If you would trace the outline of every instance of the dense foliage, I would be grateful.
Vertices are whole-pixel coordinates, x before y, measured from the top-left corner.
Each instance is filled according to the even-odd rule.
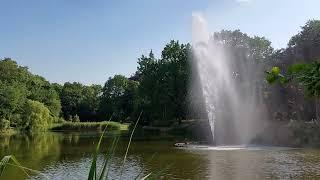
[[[277,88],[283,94],[285,94],[285,98],[282,99],[288,102],[282,101],[282,104],[286,104],[287,108],[281,108],[280,111],[286,111],[287,117],[286,119],[290,119],[290,125],[294,131],[294,135],[298,144],[315,144],[319,145],[320,130],[319,132],[320,124],[319,125],[320,117],[320,63],[318,60],[320,56],[320,21],[316,20],[312,20],[307,22],[305,26],[303,26],[301,32],[291,38],[286,49],[279,50],[275,55],[277,61],[274,65],[271,71],[267,71],[266,79],[269,83],[274,84],[277,82],[282,85]],[[284,113],[278,113],[283,117]]]
[[[288,113],[296,115],[288,119],[299,119],[305,121],[309,121],[313,119],[319,119],[320,115],[319,99],[320,83],[320,76],[319,61],[317,61],[320,56],[320,21],[312,20],[307,22],[305,26],[302,27],[302,31],[296,35],[292,37],[288,44],[288,48],[277,51],[274,56],[276,60],[271,71],[268,71],[267,79],[271,84],[279,80],[283,85],[283,86],[276,88],[286,94],[287,100],[292,103],[284,102],[288,105],[286,109],[280,108],[290,112]]]
[[[122,75],[116,75],[108,79],[103,86],[99,85],[86,85],[76,82],[67,82],[63,84],[51,83],[42,77],[31,73],[27,67],[20,66],[13,60],[5,58],[0,61],[0,129],[6,129],[10,127],[27,130],[43,130],[53,122],[64,120],[74,122],[85,121],[104,121],[112,116],[114,121],[123,122],[133,122],[143,109],[144,113],[139,123],[144,125],[159,126],[170,126],[174,124],[180,124],[183,119],[193,119],[206,118],[205,113],[198,113],[204,106],[200,89],[193,89],[200,86],[191,86],[191,81],[199,85],[198,77],[193,75],[197,68],[192,68],[192,48],[190,44],[184,44],[177,41],[170,41],[163,49],[160,57],[155,57],[152,51],[147,55],[142,55],[138,60],[137,71],[129,78]],[[263,37],[251,37],[239,30],[231,31],[224,30],[213,34],[213,42],[222,47],[228,52],[226,58],[232,65],[232,73],[240,87],[247,87],[243,80],[249,78],[256,84],[254,91],[263,98],[272,119],[280,119],[284,120],[295,119],[302,119],[306,121],[316,116],[315,99],[319,99],[319,62],[313,61],[320,57],[320,21],[313,20],[307,22],[300,33],[291,38],[286,49],[274,50],[270,41]],[[264,79],[264,70],[273,68],[269,73],[268,80],[273,81],[279,80],[287,84],[283,86],[268,86]],[[301,91],[301,86],[304,86],[307,92],[314,99],[306,99]]]
[[[315,98],[316,102],[316,119],[320,121],[320,110],[318,105],[320,96],[320,61],[316,61],[312,63],[299,63],[293,64],[289,66],[286,74],[285,75],[280,73],[280,68],[278,67],[273,67],[270,72],[269,70],[267,73],[266,79],[269,83],[273,84],[278,81],[282,84],[284,84],[288,83],[292,81],[295,81],[304,87],[305,91],[305,94],[313,98]]]
[[[139,86],[138,90],[139,98],[139,107],[144,110],[143,122],[150,122],[155,125],[170,125],[173,121],[177,120],[178,122],[186,116],[188,85],[189,75],[190,77],[189,55],[191,48],[189,44],[181,44],[177,41],[172,41],[166,45],[162,52],[160,60],[155,58],[151,51],[148,57],[144,56],[140,57],[138,63],[138,70],[135,75],[139,77]]]
[[[4,129],[10,126],[25,130],[32,130],[37,129],[42,130],[46,128],[52,121],[56,121],[59,117],[61,109],[60,100],[58,94],[53,87],[51,87],[50,83],[40,76],[34,75],[28,71],[28,68],[20,66],[14,61],[8,58],[6,58],[0,61],[0,111],[1,127]]]
[[[52,117],[50,116],[50,112],[49,110],[44,104],[37,101],[30,100],[28,99],[25,104],[24,107],[22,116],[19,122],[18,123],[18,127],[22,128],[24,130],[32,131],[36,130],[45,131],[52,122]]]

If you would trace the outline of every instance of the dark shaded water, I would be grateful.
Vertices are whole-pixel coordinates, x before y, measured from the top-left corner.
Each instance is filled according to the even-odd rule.
[[[133,179],[141,172],[145,175],[151,172],[156,173],[167,168],[169,169],[162,174],[163,179],[316,179],[320,178],[320,150],[312,149],[295,149],[263,148],[259,150],[237,149],[220,149],[212,148],[211,150],[198,148],[196,149],[178,149],[173,147],[175,140],[171,138],[165,138],[154,140],[136,140],[132,142],[124,172],[123,179]],[[45,179],[46,177],[50,179],[86,179],[88,174],[92,156],[95,146],[93,142],[97,142],[100,134],[60,133],[47,133],[30,136],[22,136],[0,137],[0,153],[1,157],[12,153],[24,166],[41,171],[45,175],[33,175],[30,179]],[[109,177],[111,179],[119,179],[120,169],[122,162],[123,156],[128,139],[123,137],[119,142],[118,147],[112,162]],[[20,170],[11,167],[5,170],[4,175],[0,179],[28,179]],[[110,138],[106,137],[104,140],[103,148],[110,144]],[[99,163],[104,159],[100,154]],[[154,155],[153,161],[149,160]],[[106,151],[105,147],[102,151]]]

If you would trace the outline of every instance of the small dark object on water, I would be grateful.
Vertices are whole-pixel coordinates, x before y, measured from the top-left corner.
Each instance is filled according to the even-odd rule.
[[[178,142],[180,143],[175,143],[174,146],[177,147],[185,147],[191,144],[190,142]]]

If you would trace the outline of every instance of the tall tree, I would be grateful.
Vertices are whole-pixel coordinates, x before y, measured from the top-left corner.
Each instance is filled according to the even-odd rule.
[[[100,108],[101,113],[108,117],[112,115],[114,116],[115,120],[119,121],[123,121],[127,119],[127,118],[131,116],[135,108],[135,97],[137,85],[134,81],[130,80],[124,76],[120,75],[116,75],[112,78],[109,78],[109,79],[105,84],[102,90],[102,92]]]
[[[296,59],[302,59],[307,62],[310,62],[316,58],[320,58],[320,50],[319,52],[320,46],[320,21],[318,20],[310,20],[303,26],[301,32],[291,38],[288,44],[288,50],[287,48],[288,53],[291,53],[295,58]]]
[[[190,72],[189,57],[190,49],[190,45],[186,44],[181,44],[177,41],[172,41],[163,48],[161,59],[156,59],[151,51],[148,57],[143,55],[138,62],[138,69],[137,73],[139,76],[139,95],[143,110],[144,110],[145,122],[151,123],[157,125],[169,125],[177,120],[179,122],[184,118],[185,118],[188,87],[188,83]]]
[[[79,113],[79,111],[81,104],[83,100],[83,96],[82,93],[83,89],[83,85],[79,83],[76,82],[72,83],[66,82],[64,85],[60,95],[62,108],[64,118],[68,119],[68,120]]]
[[[105,117],[99,117],[98,110],[99,112],[100,98],[101,94],[102,96],[102,86],[100,85],[91,85],[89,86],[83,86],[82,95],[83,97],[79,109],[80,107],[79,112],[78,114],[80,118],[85,120],[88,121],[97,121],[101,119],[105,120],[107,118]]]

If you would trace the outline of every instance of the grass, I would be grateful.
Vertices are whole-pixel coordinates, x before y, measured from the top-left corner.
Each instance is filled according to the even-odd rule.
[[[118,122],[108,121],[104,121],[102,122],[67,122],[55,124],[54,124],[48,129],[55,131],[103,131],[107,126],[107,130],[112,130],[127,131],[129,127],[129,125],[127,124],[122,124]]]
[[[40,174],[47,179],[48,179],[45,175],[40,172],[39,171],[28,168],[25,167],[20,164],[16,158],[12,155],[7,155],[2,158],[0,162],[0,177],[1,177],[5,170],[7,166],[11,166],[15,167],[19,169],[28,177],[30,177],[30,173]]]

